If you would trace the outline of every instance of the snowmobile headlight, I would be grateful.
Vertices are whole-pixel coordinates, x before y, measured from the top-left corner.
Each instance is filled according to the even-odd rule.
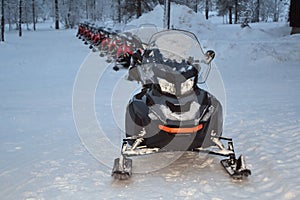
[[[158,78],[158,81],[162,92],[170,93],[171,94],[176,95],[176,91],[175,84],[169,82],[164,79],[160,78]]]
[[[194,83],[194,78],[189,78],[191,79],[187,79],[185,82],[181,83],[181,93],[182,95],[187,93],[191,91],[193,89]]]

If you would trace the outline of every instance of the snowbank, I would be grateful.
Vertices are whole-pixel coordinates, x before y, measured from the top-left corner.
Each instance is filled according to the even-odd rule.
[[[191,9],[185,6],[172,3],[171,6],[170,28],[171,27],[178,29],[181,29],[193,31],[199,34],[204,33],[208,34],[212,31],[213,31],[215,27],[210,21],[206,20],[204,16],[200,13],[196,13]],[[157,5],[152,11],[143,15],[137,19],[130,22],[129,25],[136,25],[137,27],[141,25],[142,24],[154,24],[159,27],[163,27],[163,21],[164,11],[163,6],[159,5]]]

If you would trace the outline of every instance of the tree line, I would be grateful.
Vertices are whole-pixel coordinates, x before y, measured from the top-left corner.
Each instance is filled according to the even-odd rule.
[[[140,16],[144,13],[151,11],[157,4],[164,6],[165,0],[1,0],[1,41],[4,41],[4,26],[8,25],[8,30],[19,29],[19,35],[22,36],[22,27],[29,29],[36,30],[36,23],[48,20],[54,20],[54,25],[56,29],[63,28],[73,28],[81,21],[110,21],[114,23],[125,23]],[[213,14],[217,14],[226,18],[226,23],[241,23],[245,20],[249,20],[249,22],[272,21],[278,21],[282,16],[287,18],[286,12],[291,0],[203,0],[169,0],[172,2],[188,6],[196,12],[200,12],[204,14],[207,19]]]

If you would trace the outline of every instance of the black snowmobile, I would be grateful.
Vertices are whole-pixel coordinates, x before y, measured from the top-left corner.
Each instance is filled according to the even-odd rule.
[[[214,52],[210,50],[204,53],[195,35],[189,32],[180,30],[166,30],[154,34],[150,40],[147,47],[144,51],[141,60],[134,62],[137,64],[129,69],[129,78],[142,82],[142,88],[140,92],[134,95],[127,106],[125,124],[126,137],[123,141],[120,158],[115,159],[112,174],[116,179],[128,179],[132,174],[132,160],[128,157],[170,151],[190,151],[201,152],[228,157],[225,159],[221,160],[221,164],[230,175],[236,179],[241,179],[250,175],[251,171],[246,168],[244,159],[242,155],[237,159],[234,150],[233,143],[231,138],[222,137],[223,121],[222,106],[216,97],[205,90],[198,87],[199,83],[205,83],[211,69],[211,62],[215,56]],[[226,141],[227,145],[223,145],[222,141]]]

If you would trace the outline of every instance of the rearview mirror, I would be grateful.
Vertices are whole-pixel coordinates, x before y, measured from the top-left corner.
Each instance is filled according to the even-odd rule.
[[[213,50],[209,50],[205,53],[206,63],[209,64],[210,64],[212,60],[213,60],[215,56],[215,52]]]

